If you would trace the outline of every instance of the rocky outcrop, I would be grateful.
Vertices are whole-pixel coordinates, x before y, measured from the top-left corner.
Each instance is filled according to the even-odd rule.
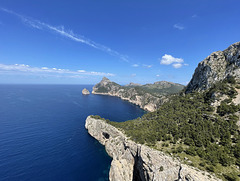
[[[82,94],[85,95],[89,95],[90,93],[85,87],[82,91]]]
[[[168,100],[168,95],[174,93],[178,92],[183,89],[184,86],[183,86],[179,84],[170,83],[169,83],[167,88],[165,85],[165,87],[159,84],[159,82],[154,84],[148,84],[140,86],[122,86],[116,83],[111,81],[105,77],[101,80],[101,82],[97,84],[93,87],[93,89],[92,93],[95,94],[107,95],[120,97],[121,99],[126,100],[136,105],[140,106],[140,108],[144,109],[151,112],[154,111],[159,108],[162,104]],[[168,92],[169,88],[173,88],[170,90],[174,90],[174,92]],[[164,80],[164,85],[167,83]]]
[[[233,44],[225,50],[223,51],[218,51],[213,53],[201,62],[199,64],[195,71],[195,72],[191,80],[187,86],[186,90],[186,94],[187,93],[194,91],[201,91],[205,90],[209,88],[214,84],[218,82],[223,80],[228,77],[235,77],[238,82],[240,79],[240,42],[236,42],[238,43]]]
[[[178,159],[169,156],[159,151],[150,148],[144,145],[137,144],[129,139],[120,131],[116,128],[110,125],[104,120],[92,118],[90,115],[86,120],[85,126],[89,134],[99,141],[101,144],[105,145],[105,149],[109,156],[113,158],[111,165],[109,176],[109,181],[149,181],[147,180],[157,181],[207,181],[205,180],[213,181],[220,180],[215,177],[207,172],[201,171],[197,169],[181,163]]]

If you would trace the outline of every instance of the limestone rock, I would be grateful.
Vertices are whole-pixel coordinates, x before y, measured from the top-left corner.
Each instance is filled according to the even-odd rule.
[[[82,91],[82,94],[85,95],[89,95],[90,93],[85,87]]]
[[[197,169],[181,163],[178,159],[172,157],[161,152],[148,147],[147,146],[138,144],[130,140],[120,131],[116,128],[110,125],[103,120],[93,118],[90,116],[86,118],[85,128],[88,130],[89,134],[99,141],[100,143],[104,145],[107,152],[113,159],[111,165],[109,176],[109,181],[124,181],[141,180],[146,181],[150,180],[155,181],[204,181],[214,181],[221,180],[212,175],[205,171],[201,171]]]
[[[213,53],[201,62],[199,63],[197,68],[196,68],[193,76],[186,89],[186,93],[188,93],[194,91],[202,91],[207,89],[211,87],[215,83],[225,79],[226,77],[233,76],[239,83],[240,77],[240,42],[236,42],[238,43],[233,44],[223,51],[218,51]]]

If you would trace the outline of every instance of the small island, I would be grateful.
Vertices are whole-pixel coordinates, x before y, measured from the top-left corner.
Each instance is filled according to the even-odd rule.
[[[82,91],[82,94],[85,95],[89,95],[90,93],[85,87]]]

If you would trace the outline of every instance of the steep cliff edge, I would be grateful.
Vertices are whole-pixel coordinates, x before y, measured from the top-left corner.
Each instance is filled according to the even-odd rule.
[[[168,95],[180,92],[184,87],[183,85],[173,83],[164,81],[153,83],[155,84],[138,85],[140,84],[131,84],[127,86],[122,86],[116,83],[111,81],[105,77],[101,80],[101,82],[97,84],[93,87],[93,89],[92,93],[95,94],[107,95],[120,97],[121,99],[126,100],[132,103],[140,106],[141,108],[151,112],[156,110],[158,108],[165,102],[168,100]]]
[[[214,52],[213,53],[201,62],[199,63],[191,80],[187,86],[186,89],[186,93],[188,93],[194,91],[201,91],[205,90],[209,88],[214,84],[227,78],[228,77],[234,77],[238,82],[240,79],[240,42],[236,42],[238,43],[233,44],[226,49],[227,50]]]
[[[212,175],[207,172],[201,171],[197,169],[181,163],[178,159],[175,159],[167,155],[162,152],[152,149],[144,145],[138,144],[130,140],[120,131],[116,128],[110,125],[104,120],[94,118],[90,116],[86,120],[85,127],[88,131],[88,133],[104,145],[107,152],[113,159],[111,165],[109,176],[109,181],[146,181],[150,180],[155,181],[203,181],[209,180],[210,181],[219,180]]]

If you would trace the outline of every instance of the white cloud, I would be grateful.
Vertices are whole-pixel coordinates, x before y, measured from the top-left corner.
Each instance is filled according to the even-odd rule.
[[[132,77],[136,77],[136,74],[131,74]]]
[[[163,56],[162,57],[160,61],[160,64],[168,65],[174,63],[182,63],[184,60],[181,58],[176,58],[171,55],[166,54]]]
[[[139,65],[138,64],[134,64],[131,66],[135,67],[139,67]]]
[[[183,65],[184,64],[178,63],[174,63],[172,66],[177,69],[177,68],[181,68]]]
[[[183,59],[181,58],[176,58],[171,55],[165,54],[160,60],[160,64],[167,65],[171,65],[175,68],[178,69],[176,68],[181,68],[182,66],[186,66],[189,64],[185,64]]]
[[[184,30],[185,28],[183,25],[179,24],[174,24],[174,26],[173,27],[179,30]]]
[[[100,76],[115,76],[115,74],[109,73],[99,72],[91,71],[79,70],[75,71],[67,69],[50,68],[46,67],[40,67],[42,68],[36,67],[32,67],[28,65],[22,64],[14,64],[10,65],[4,64],[0,64],[0,73],[2,74],[6,73],[7,74],[33,74],[54,75],[68,76],[68,78],[70,74],[72,76],[70,77],[83,75]]]
[[[160,77],[159,73],[158,75],[157,73],[156,77]]]
[[[80,35],[74,34],[72,30],[65,30],[63,26],[58,27],[47,24],[38,20],[33,19],[14,12],[10,10],[4,8],[0,8],[0,10],[1,10],[7,13],[14,15],[18,17],[26,24],[33,28],[41,30],[47,30],[53,32],[77,42],[85,44],[96,49],[98,49],[109,54],[113,56],[119,57],[122,60],[128,62],[128,57],[125,55],[121,54],[118,52],[108,47],[101,44],[99,44],[85,37]]]

